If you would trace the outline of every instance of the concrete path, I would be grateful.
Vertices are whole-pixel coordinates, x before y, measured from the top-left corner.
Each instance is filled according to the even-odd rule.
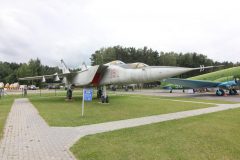
[[[154,123],[177,119],[200,115],[229,109],[238,108],[240,107],[240,104],[220,104],[216,107],[205,108],[201,109],[172,113],[159,115],[118,121],[96,124],[77,127],[49,127],[43,119],[39,115],[37,111],[31,103],[26,99],[17,99],[14,103],[11,110],[10,114],[9,114],[5,128],[4,136],[0,143],[0,159],[3,160],[13,159],[14,160],[29,160],[27,159],[36,160],[40,159],[45,160],[68,160],[75,159],[69,150],[70,147],[80,138],[86,135],[94,134],[104,132],[111,131],[119,129],[139,126]]]
[[[39,160],[37,159],[47,160],[64,159],[62,160],[70,159],[74,159],[74,158],[66,146],[67,142],[71,141],[75,137],[74,133],[61,132],[60,129],[57,133],[55,129],[50,128],[47,124],[39,115],[37,110],[33,106],[27,99],[17,99],[14,103],[9,114],[5,127],[4,135],[2,140],[0,143],[0,160]]]

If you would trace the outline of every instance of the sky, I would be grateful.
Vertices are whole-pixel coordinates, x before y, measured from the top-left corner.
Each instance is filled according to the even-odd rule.
[[[97,50],[103,47],[108,47],[118,45],[125,47],[132,47],[141,48],[146,46],[154,50],[168,52],[172,51],[177,52],[195,52],[204,54],[217,61],[230,61],[235,62],[240,61],[240,1],[236,0],[69,0],[0,0],[0,61],[17,62],[27,62],[32,58],[39,58],[43,64],[54,66],[59,65],[61,58],[73,68],[79,66],[84,62],[90,64],[90,56]]]

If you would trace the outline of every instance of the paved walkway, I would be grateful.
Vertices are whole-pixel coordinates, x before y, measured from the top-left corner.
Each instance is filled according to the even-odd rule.
[[[75,127],[49,127],[45,121],[39,115],[37,111],[31,103],[26,99],[16,99],[9,114],[5,128],[4,136],[0,143],[0,159],[3,160],[36,160],[52,160],[68,160],[75,159],[69,150],[70,147],[80,138],[86,135],[94,134],[104,132],[111,131],[119,129],[132,127],[154,123],[177,119],[199,115],[209,113],[230,109],[236,108],[240,107],[240,104],[220,104],[216,107],[205,108],[201,109],[186,111],[179,112],[139,118],[111,122]]]

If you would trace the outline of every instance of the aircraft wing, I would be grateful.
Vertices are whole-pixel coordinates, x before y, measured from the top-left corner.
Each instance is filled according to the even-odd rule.
[[[73,84],[77,86],[85,86],[94,85],[98,85],[99,82],[105,71],[108,66],[104,65],[96,65],[81,71],[75,72],[68,72],[60,74],[54,73],[56,74],[49,75],[45,75],[29,77],[19,78],[19,80],[40,80],[44,83],[46,79],[52,79],[55,81],[59,81],[61,77],[62,78],[63,78],[64,83],[68,83]]]
[[[191,80],[185,79],[173,78],[169,78],[164,80],[166,81],[164,82],[168,82],[173,84],[180,85],[184,87],[191,88],[206,88],[217,87],[222,83],[220,82],[205,81],[203,80]]]
[[[43,82],[47,79],[54,79],[55,81],[59,81],[60,79],[58,78],[62,78],[66,76],[75,74],[77,73],[66,73],[62,74],[54,73],[56,74],[46,75],[37,76],[27,77],[19,78],[20,81],[29,80],[42,80]]]
[[[33,77],[29,77],[19,78],[17,79],[21,81],[28,80],[42,80],[43,76],[35,76]],[[46,77],[50,77],[52,75],[45,75]]]

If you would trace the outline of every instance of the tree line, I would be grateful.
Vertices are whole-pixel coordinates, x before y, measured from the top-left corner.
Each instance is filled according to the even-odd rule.
[[[169,66],[192,67],[198,67],[201,65],[209,66],[210,65],[224,65],[223,69],[224,68],[228,68],[234,65],[239,65],[239,63],[234,64],[231,62],[218,62],[208,58],[206,55],[195,53],[189,53],[163,52],[162,53],[147,47],[140,48],[128,47],[116,46],[105,48],[98,49],[92,54],[90,59],[92,65],[104,64],[114,60],[120,60],[126,63],[140,62],[155,66]],[[9,83],[13,83],[18,81],[18,78],[22,77],[44,75],[48,74],[61,73],[61,70],[57,67],[51,67],[46,65],[42,65],[40,59],[32,59],[27,63],[23,63],[17,64],[19,63],[0,62],[0,82]],[[199,74],[199,72],[191,72],[180,76],[183,78],[194,76]],[[207,70],[207,72],[201,72],[204,73],[223,68],[217,68],[215,69]]]
[[[46,74],[60,73],[61,72],[59,68],[57,67],[50,67],[46,65],[42,65],[40,60],[38,59],[32,59],[27,63],[20,63],[20,64],[12,62],[13,63],[5,62],[1,62],[0,60],[0,82],[9,83],[13,83],[18,81],[18,78],[32,76],[36,76]]]
[[[191,53],[187,53],[165,52],[159,52],[150,48],[146,47],[136,49],[136,48],[132,47],[112,46],[114,47],[102,48],[96,51],[92,54],[90,59],[92,65],[102,64],[107,63],[114,60],[120,60],[126,63],[140,62],[145,63],[148,65],[155,66],[171,66],[188,67],[195,68],[193,67],[198,67],[201,65],[207,66],[211,66],[224,65],[223,67],[209,70],[207,70],[201,73],[205,73],[225,68],[233,67],[233,65],[239,65],[239,63],[234,64],[231,62],[226,61],[224,62],[220,62],[214,61],[206,56],[206,55],[195,53],[196,52]],[[187,74],[181,75],[182,79],[183,78],[194,76],[199,74],[199,72],[194,71],[196,72],[185,73]]]

